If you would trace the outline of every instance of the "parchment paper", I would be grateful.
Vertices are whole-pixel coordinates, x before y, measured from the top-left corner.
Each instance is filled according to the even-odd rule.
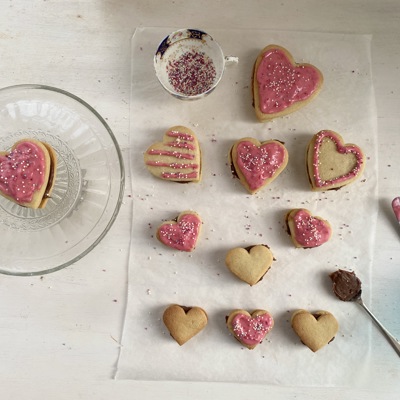
[[[333,295],[328,274],[339,268],[354,270],[362,281],[366,302],[371,289],[372,250],[377,212],[377,147],[376,114],[370,66],[370,36],[268,31],[212,30],[208,32],[220,43],[226,55],[239,56],[239,63],[227,66],[220,85],[207,98],[194,102],[182,102],[166,93],[156,79],[153,68],[153,54],[159,43],[173,28],[139,28],[132,40],[131,159],[134,216],[129,271],[128,303],[117,374],[117,379],[231,381],[304,386],[354,385],[362,381],[369,364],[371,323],[355,303],[343,303]],[[257,123],[252,104],[250,83],[253,64],[260,50],[271,42],[287,48],[298,62],[311,62],[324,73],[324,87],[316,99],[300,111],[269,123]],[[337,191],[314,193],[310,190],[305,167],[305,149],[312,135],[323,129],[334,130],[342,135],[346,142],[358,144],[366,152],[367,164],[362,179]],[[203,176],[200,184],[178,184],[158,180],[147,171],[143,162],[143,153],[149,145],[160,140],[167,128],[179,124],[189,126],[198,135],[203,155]],[[273,183],[254,196],[248,195],[237,179],[233,179],[228,162],[228,154],[233,142],[249,135],[260,140],[277,139],[285,142],[289,152],[289,166]],[[335,340],[315,354],[302,344],[289,325],[292,312],[299,308],[331,311],[341,325]],[[334,229],[332,239],[318,249],[295,249],[286,231],[284,221],[287,210],[303,207],[329,221]],[[275,326],[264,342],[250,352],[230,335],[225,325],[225,317],[235,308],[269,310],[275,318]],[[251,287],[231,274],[224,262],[227,251],[234,247],[245,247],[256,244],[268,244],[276,258],[270,270],[261,282]],[[163,220],[175,218],[180,212],[189,209],[197,211],[203,219],[202,233],[196,249],[191,253],[177,252],[162,245],[155,237],[156,228]],[[172,303],[205,308],[210,321],[203,331],[181,347],[171,338],[162,321],[162,312]]]

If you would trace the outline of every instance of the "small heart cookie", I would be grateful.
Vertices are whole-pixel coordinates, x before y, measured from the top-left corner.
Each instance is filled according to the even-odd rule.
[[[270,268],[274,259],[273,254],[267,245],[256,245],[246,248],[234,248],[227,253],[225,261],[226,265],[230,271],[240,279],[252,286],[260,281]]]
[[[208,317],[205,311],[199,307],[188,307],[177,305],[171,305],[163,312],[163,321],[168,330],[177,343],[181,346],[201,331],[208,323]]]
[[[283,143],[276,140],[269,140],[262,143],[253,138],[246,137],[237,141],[233,146],[230,153],[230,159],[233,173],[238,177],[245,188],[252,194],[256,192],[273,181],[285,168],[288,162],[288,153]]]
[[[357,146],[353,144],[344,144],[343,138],[335,132],[328,130],[323,130],[314,135],[307,148],[307,170],[309,177],[312,190],[317,191],[324,191],[332,189],[338,189],[355,181],[363,172],[365,165],[365,156],[362,150]]]
[[[237,340],[250,350],[253,349],[262,342],[266,335],[270,332],[274,325],[274,321],[272,316],[267,310],[254,310],[251,314],[245,310],[239,309],[231,312],[227,318],[226,323],[229,330]]]
[[[167,130],[163,137],[163,141],[152,144],[144,154],[144,162],[148,170],[155,176],[162,179],[178,182],[199,182],[201,179],[201,172],[202,168],[200,147],[195,134],[189,128],[182,126],[175,126]]]
[[[9,152],[0,152],[0,195],[22,206],[35,209],[44,207],[49,199],[54,185],[55,179],[57,159],[56,154],[52,147],[46,143],[33,139],[22,139],[13,145]]]
[[[337,320],[332,314],[326,311],[319,311],[312,314],[305,310],[298,310],[293,313],[291,320],[291,324],[294,331],[299,337],[303,344],[310,348],[314,353],[333,340],[338,331],[339,327]]]
[[[301,248],[311,248],[319,246],[327,242],[330,238],[332,234],[332,230],[329,222],[317,216],[313,216],[307,209],[292,209],[286,216],[286,223],[288,232],[291,236],[292,240],[296,247]]]
[[[169,220],[159,226],[156,235],[158,240],[167,246],[182,251],[190,252],[195,249],[198,238],[200,234],[202,221],[199,215],[193,211],[185,211],[180,213],[176,220]]]
[[[293,112],[304,106],[317,96],[322,87],[323,81],[323,76],[320,70],[313,65],[305,63],[299,64],[295,62],[292,56],[285,48],[275,45],[269,45],[262,50],[258,56],[255,63],[252,80],[253,94],[253,101],[257,118],[262,122],[271,120],[274,118],[283,116]]]

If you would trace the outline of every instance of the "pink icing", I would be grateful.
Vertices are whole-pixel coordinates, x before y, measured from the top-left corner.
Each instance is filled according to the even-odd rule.
[[[41,148],[34,143],[30,142],[20,142],[9,154],[0,156],[0,190],[5,194],[11,197],[21,203],[26,203],[31,202],[35,191],[39,191],[44,183],[44,174],[46,166],[45,160],[45,156]]]
[[[315,91],[320,83],[321,79],[317,69],[310,65],[304,65],[294,66],[281,49],[272,49],[264,54],[257,70],[257,80],[259,92],[259,107],[262,113],[267,114],[276,113],[282,111],[294,103],[305,100],[311,96]]]
[[[258,147],[249,141],[242,141],[237,146],[237,158],[236,162],[238,167],[244,176],[248,185],[251,190],[256,190],[265,184],[268,179],[272,178],[277,171],[282,165],[285,159],[285,150],[282,144],[275,142],[266,143]]]
[[[269,331],[273,328],[273,320],[272,316],[267,313],[260,315],[255,317],[251,317],[247,315],[243,314],[238,314],[233,318],[232,323],[232,328],[235,335],[243,344],[250,345],[255,345],[261,343],[261,342]]]
[[[185,214],[180,218],[178,219],[177,223],[167,223],[160,226],[158,230],[158,236],[160,241],[166,245],[175,249],[189,252],[194,249],[200,232],[201,221],[197,215],[191,214]]]
[[[400,221],[400,197],[396,197],[392,202],[392,207],[395,215],[399,223]]]
[[[345,146],[341,144],[340,138],[331,131],[322,131],[317,134],[314,146],[313,160],[314,172],[314,183],[316,187],[323,187],[333,185],[339,183],[343,183],[350,179],[352,179],[357,176],[360,172],[364,161],[363,156],[361,149],[356,146],[352,145],[347,145]],[[356,160],[356,164],[351,171],[344,175],[328,180],[323,180],[320,175],[319,169],[320,161],[319,157],[320,153],[320,149],[323,142],[324,138],[327,138],[335,143],[337,151],[341,154],[345,154],[354,153]]]
[[[301,246],[309,248],[319,246],[328,241],[331,235],[331,228],[326,222],[311,215],[305,210],[298,210],[295,214],[293,218],[295,229],[295,239]]]

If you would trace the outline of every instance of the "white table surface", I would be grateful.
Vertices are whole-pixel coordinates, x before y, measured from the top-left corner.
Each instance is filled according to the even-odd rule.
[[[400,194],[399,164],[400,140],[398,131],[400,120],[400,3],[396,0],[374,1],[305,0],[289,1],[249,0],[245,1],[139,0],[0,0],[0,87],[24,83],[36,83],[59,87],[75,94],[93,106],[106,120],[115,134],[126,157],[129,143],[130,40],[135,28],[141,26],[194,27],[207,29],[224,28],[287,30],[372,34],[372,65],[378,113],[379,153],[379,196],[380,210],[377,227],[374,263],[376,279],[373,286],[371,309],[395,336],[400,337],[399,307],[400,295],[400,228],[394,218],[390,205],[391,200]],[[16,277],[0,275],[0,399],[87,399],[130,398],[199,399],[208,398],[255,399],[262,398],[285,399],[393,399],[398,398],[400,391],[400,359],[373,326],[372,333],[374,373],[367,388],[300,388],[242,384],[120,381],[113,380],[122,332],[126,299],[131,211],[129,169],[127,187],[120,215],[108,235],[90,254],[72,266],[52,274],[33,277]]]

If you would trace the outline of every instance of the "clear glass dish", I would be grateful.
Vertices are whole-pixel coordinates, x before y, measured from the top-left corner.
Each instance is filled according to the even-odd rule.
[[[0,259],[0,273],[12,275],[38,275],[53,272],[72,264],[87,254],[101,241],[112,225],[121,206],[124,188],[125,175],[121,152],[115,137],[105,121],[92,107],[76,96],[56,88],[39,85],[18,85],[0,89],[0,151],[8,151],[17,140],[24,138],[35,138],[49,143],[56,151],[58,164],[53,192],[45,208],[35,210],[22,207],[0,196],[0,250],[2,255]]]

